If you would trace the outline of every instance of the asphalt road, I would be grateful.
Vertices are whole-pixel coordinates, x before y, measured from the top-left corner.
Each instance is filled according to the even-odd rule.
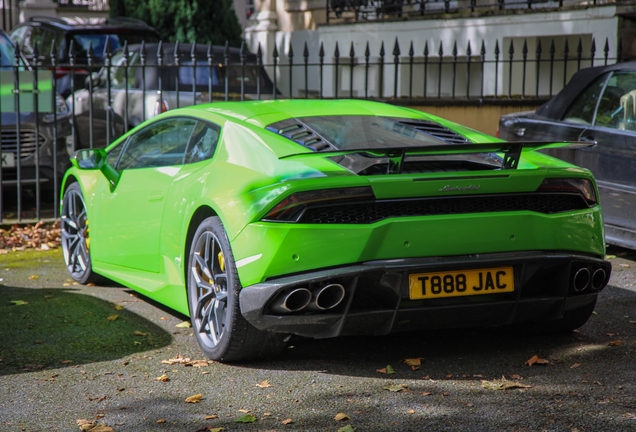
[[[504,334],[495,330],[477,329],[396,334],[383,337],[348,337],[326,340],[292,339],[286,353],[273,361],[233,364],[213,363],[200,367],[161,363],[178,355],[195,360],[203,359],[190,329],[175,327],[187,319],[121,286],[81,286],[70,283],[58,251],[0,254],[0,431],[79,431],[78,418],[103,423],[116,431],[197,431],[218,428],[228,431],[335,431],[348,427],[356,431],[636,431],[636,252],[610,249],[614,269],[611,284],[601,295],[595,314],[580,331],[565,335],[533,337]],[[503,378],[526,387],[501,390],[486,389],[483,382]],[[422,357],[420,369],[414,370],[402,360]],[[536,355],[550,363],[530,366],[523,364]],[[234,422],[247,414],[254,416],[254,423]],[[187,397],[202,394],[199,403],[185,403]],[[389,365],[397,372],[391,375],[377,372]],[[348,418],[338,421],[333,418],[343,412]],[[168,381],[156,380],[164,374]]]

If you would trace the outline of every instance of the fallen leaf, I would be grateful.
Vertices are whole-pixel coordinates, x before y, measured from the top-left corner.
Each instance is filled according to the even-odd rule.
[[[68,364],[72,362],[72,360],[65,360],[60,362],[62,364]]]
[[[30,278],[28,279],[34,280],[39,278],[40,277],[36,275],[32,275],[28,277]]]
[[[263,382],[255,384],[258,387],[263,388],[272,387],[272,385],[267,381],[269,380],[264,380]]]
[[[403,384],[399,384],[401,385],[391,385],[383,387],[383,389],[388,390],[392,392],[399,392],[407,389],[408,386]]]
[[[167,421],[164,419],[161,419],[157,420],[157,423],[164,423]]]
[[[515,379],[523,379],[521,378],[523,377],[518,374],[514,374],[510,375],[510,378]]]
[[[293,423],[293,420],[290,418],[284,420],[283,419],[282,424],[289,424]]]
[[[137,336],[146,336],[149,334],[146,332],[134,331],[134,335]]]
[[[423,357],[421,358],[416,358],[406,359],[402,360],[402,362],[410,366],[421,366],[421,360],[424,359]]]
[[[343,413],[338,413],[334,418],[334,420],[339,421],[349,420],[350,418],[347,414]]]
[[[385,374],[393,374],[398,373],[389,365],[388,364],[386,368],[378,369],[377,372]]]
[[[609,342],[608,345],[615,346],[619,346],[621,345],[621,341],[619,340],[614,340],[616,341]]]
[[[162,320],[169,320],[167,318],[163,317],[159,318]]]
[[[209,432],[220,432],[225,430],[224,428],[220,427],[216,428],[208,428]]]
[[[425,396],[432,395],[432,392],[425,392],[421,395]]]
[[[199,394],[191,396],[187,398],[186,398],[185,402],[188,403],[199,403],[201,400],[203,395],[202,394]]]
[[[165,382],[169,381],[169,379],[167,375],[164,374],[160,376],[155,378],[155,380]]]
[[[240,409],[237,411],[245,413],[249,413],[250,410],[242,409]]]
[[[90,281],[87,285],[86,283],[86,286],[95,286],[95,283],[91,282]]]
[[[252,423],[256,421],[256,417],[253,416],[249,414],[246,414],[242,416],[232,421],[235,421],[233,422],[246,423]]]
[[[118,315],[112,314],[110,315],[105,319],[109,321],[114,321],[118,319]]]
[[[549,364],[549,361],[545,359],[540,358],[538,355],[535,355],[525,362],[528,366],[531,366],[535,364],[544,365]]]
[[[482,387],[491,390],[505,390],[521,388],[531,388],[531,386],[512,381],[506,380],[504,376],[499,380],[488,381],[484,380],[482,382]]]
[[[447,375],[446,374],[446,378],[451,378],[454,376],[451,374]]]
[[[86,431],[95,427],[97,423],[96,421],[92,421],[85,419],[79,419],[75,421],[82,431]]]
[[[415,413],[415,410],[412,410],[412,409],[408,411],[408,413],[413,414]]]
[[[616,257],[616,255],[607,255],[606,254],[605,259],[615,259]]]
[[[214,414],[213,415],[205,416],[206,421],[207,420],[218,419],[218,415]]]
[[[48,299],[53,298],[55,297],[52,295],[45,295],[44,298]]]
[[[24,305],[28,304],[28,302],[20,300],[12,300],[14,301],[9,301],[12,303],[17,306],[18,305]]]
[[[572,369],[580,367],[581,365],[577,363],[576,363],[571,366],[569,367]]]
[[[177,328],[189,328],[191,327],[191,323],[187,321],[185,321],[181,323],[176,325]]]
[[[354,432],[355,430],[351,425],[347,425],[343,427],[338,429],[338,432]]]
[[[125,308],[121,305],[115,305],[114,308],[116,310],[122,310]]]

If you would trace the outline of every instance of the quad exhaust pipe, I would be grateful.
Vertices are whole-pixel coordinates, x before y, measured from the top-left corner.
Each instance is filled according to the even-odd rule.
[[[591,276],[589,269],[585,267],[582,267],[575,273],[573,281],[573,286],[575,291],[580,292],[587,288],[590,282]]]
[[[344,298],[345,294],[344,287],[340,284],[330,284],[323,287],[315,289],[311,291],[306,288],[297,288],[289,292],[277,296],[274,300],[270,308],[273,313],[280,314],[285,314],[303,311],[323,311],[331,309],[339,305]]]
[[[604,269],[600,268],[593,272],[591,283],[592,283],[592,288],[596,290],[601,288],[605,282],[606,278],[606,273]]]

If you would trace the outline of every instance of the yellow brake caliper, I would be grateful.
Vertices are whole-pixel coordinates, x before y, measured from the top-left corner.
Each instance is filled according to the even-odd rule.
[[[218,260],[221,271],[225,271],[225,269],[224,256],[222,251],[221,250],[218,254]]]
[[[86,226],[85,233],[86,240],[87,250],[89,250],[90,246],[89,227],[88,226],[89,222],[87,218],[86,222]]]

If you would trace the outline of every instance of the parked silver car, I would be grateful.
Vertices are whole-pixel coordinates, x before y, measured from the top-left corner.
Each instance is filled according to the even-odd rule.
[[[231,100],[239,99],[242,93],[245,99],[272,97],[273,85],[263,68],[257,64],[257,56],[246,51],[242,65],[240,49],[213,46],[210,53],[207,45],[197,45],[194,52],[196,67],[193,62],[191,46],[182,45],[175,53],[176,43],[148,44],[143,46],[143,65],[142,60],[142,44],[128,46],[128,67],[125,66],[125,57],[122,49],[113,54],[110,70],[110,89],[108,85],[109,67],[104,67],[92,76],[92,84],[87,80],[87,88],[77,91],[68,101],[75,111],[76,133],[76,148],[95,147],[105,147],[107,138],[111,141],[120,136],[127,130],[136,126],[160,113],[171,109],[225,99],[226,86]],[[110,102],[111,115],[107,115],[109,90],[111,95]],[[160,45],[162,50],[160,66],[158,55]],[[89,85],[93,85],[92,98]],[[213,64],[208,64],[211,57]]]

